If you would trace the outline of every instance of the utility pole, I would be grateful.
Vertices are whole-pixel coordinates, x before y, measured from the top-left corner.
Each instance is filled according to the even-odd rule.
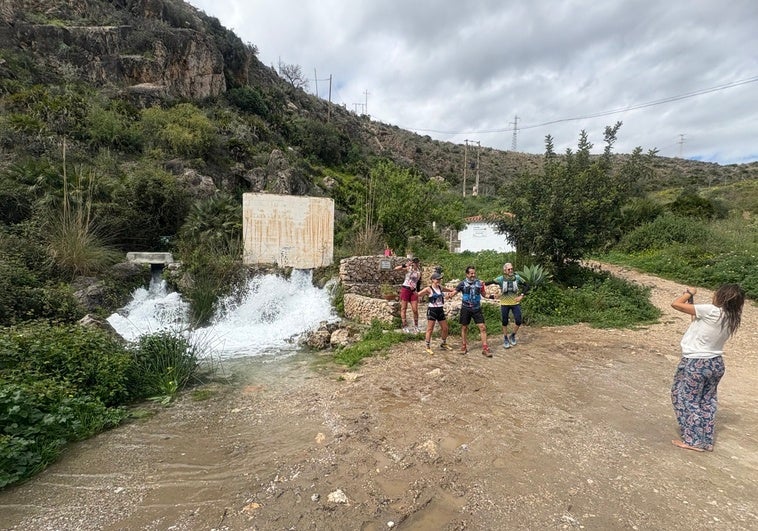
[[[480,154],[481,146],[480,141],[476,141],[478,148],[476,154],[476,163],[475,184],[472,193],[473,196],[478,196],[479,186],[479,168]]]
[[[319,97],[318,84],[318,78],[316,73],[316,69],[314,66],[314,72],[315,90],[316,96]]]
[[[467,139],[463,141],[465,142],[464,146],[464,157],[463,180],[463,192],[462,196],[465,197],[466,195],[466,184],[467,168],[468,164],[467,159],[467,155],[468,141]]]
[[[332,76],[330,73],[329,82],[328,104],[327,124],[328,123],[330,122],[331,112],[331,108],[332,104],[331,100],[332,80]]]
[[[679,145],[679,158],[682,158],[682,149],[683,147],[685,134],[679,134],[680,139],[678,143]]]
[[[512,151],[516,151],[517,149],[517,133],[518,129],[517,125],[519,117],[516,115],[514,115],[514,121],[508,124],[513,126],[512,141],[511,147]]]

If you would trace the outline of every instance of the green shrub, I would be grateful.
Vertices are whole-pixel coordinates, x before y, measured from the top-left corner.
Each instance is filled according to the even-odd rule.
[[[361,341],[337,350],[334,356],[335,362],[350,367],[357,365],[363,358],[373,356],[386,351],[393,345],[401,342],[418,340],[418,336],[413,334],[405,334],[401,332],[385,330],[383,325],[379,321],[375,320],[371,324],[369,328],[364,334]]]
[[[569,310],[578,321],[585,322],[595,327],[606,328],[620,328],[655,322],[660,316],[660,311],[649,302],[649,288],[644,288],[618,278],[610,276],[605,278],[599,278],[571,291],[566,299],[570,302]]]
[[[24,186],[16,181],[10,175],[0,174],[0,222],[9,225],[18,223],[27,219],[31,216],[35,199],[29,187]]]
[[[344,302],[344,288],[341,282],[336,284],[336,286],[333,292],[332,303],[338,315],[344,317],[345,313]]]
[[[621,209],[622,220],[621,225],[626,233],[641,225],[652,222],[664,212],[664,207],[652,199],[644,198],[634,198]]]
[[[167,404],[173,400],[179,390],[183,390],[198,373],[198,354],[196,348],[189,343],[186,339],[172,332],[160,332],[141,337],[137,345],[132,350],[132,361],[129,371],[129,378],[130,390],[134,399],[141,399],[146,398]]]
[[[617,247],[622,251],[632,253],[652,249],[659,249],[675,243],[691,244],[704,241],[707,237],[708,224],[694,219],[667,214],[659,217],[652,222],[643,225],[634,230],[623,237]]]
[[[190,255],[183,258],[185,272],[191,279],[188,286],[182,290],[183,297],[189,302],[191,322],[196,326],[204,326],[210,323],[215,311],[217,301],[222,297],[232,294],[241,286],[245,279],[245,269],[240,258],[241,254],[225,254],[211,251],[212,246],[197,249]]]
[[[296,123],[297,127],[293,141],[302,147],[303,156],[313,158],[328,165],[339,165],[347,156],[348,139],[333,125],[323,123],[319,121],[303,119]]]
[[[259,89],[247,86],[227,91],[226,96],[230,103],[244,112],[258,115],[264,118],[268,116],[269,110],[265,102],[264,98]]]
[[[134,168],[119,186],[120,200],[99,206],[96,211],[100,227],[119,248],[126,251],[155,251],[168,250],[166,240],[175,236],[184,222],[190,207],[189,193],[177,183],[176,179],[165,171],[150,164],[144,164]]]
[[[76,325],[52,326],[46,323],[36,322],[3,329],[0,338],[0,371],[7,377],[19,382],[29,382],[38,379],[48,379],[67,384],[78,396],[89,395],[108,406],[122,404],[128,399],[126,380],[131,357],[119,340],[98,329]]]
[[[580,267],[575,264],[563,270],[563,276],[561,285],[552,282],[543,284],[530,292],[523,300],[522,305],[525,323],[541,325],[565,325],[584,322],[596,327],[627,327],[655,321],[661,313],[649,301],[649,290],[602,272]]]
[[[86,118],[87,127],[85,132],[91,145],[123,149],[128,152],[136,152],[141,146],[141,139],[138,128],[134,126],[137,113],[119,101],[113,101],[106,105],[94,104],[89,108]]]
[[[35,273],[26,268],[19,260],[11,258],[7,259],[0,258],[0,326],[6,326],[30,320],[45,319],[67,322],[72,322],[79,319],[84,315],[84,311],[74,297],[70,286],[66,284],[58,284],[51,282],[41,282]]]
[[[677,216],[706,220],[718,219],[722,219],[726,217],[728,213],[728,209],[721,203],[713,199],[709,199],[699,196],[696,191],[684,190],[675,200],[667,205],[668,210]]]
[[[566,292],[553,283],[549,282],[530,290],[521,303],[524,322],[529,325],[563,325],[573,323],[575,318],[570,312]]]
[[[34,475],[56,459],[67,442],[84,439],[105,429],[118,425],[127,416],[123,408],[107,408],[98,400],[87,395],[71,396],[73,390],[65,384],[49,379],[38,380],[34,382],[14,383],[0,378],[0,476],[0,488]]]
[[[190,103],[181,103],[169,109],[162,109],[158,107],[151,107],[143,110],[140,125],[147,149],[162,149],[169,153],[176,155],[201,158],[209,154],[214,148],[218,140],[215,124],[206,116],[202,110]]]

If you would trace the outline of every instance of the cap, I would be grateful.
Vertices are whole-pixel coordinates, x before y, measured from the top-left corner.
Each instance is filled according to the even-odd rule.
[[[441,279],[443,274],[436,272],[432,274],[430,278],[433,280],[436,279]]]

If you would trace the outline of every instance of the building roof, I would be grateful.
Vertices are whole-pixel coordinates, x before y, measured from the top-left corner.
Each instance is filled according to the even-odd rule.
[[[514,217],[513,213],[507,212],[503,212],[499,213],[492,213],[485,215],[480,215],[472,216],[464,218],[464,221],[468,223],[478,223],[476,222],[493,223],[498,221],[504,217]]]

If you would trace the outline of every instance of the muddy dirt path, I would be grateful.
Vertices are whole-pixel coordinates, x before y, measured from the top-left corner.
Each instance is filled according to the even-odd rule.
[[[210,400],[194,401],[189,395],[149,419],[136,421],[72,447],[62,460],[28,483],[0,493],[0,528],[17,530],[144,529],[164,530],[439,529],[758,529],[758,310],[748,303],[739,334],[727,344],[727,372],[721,383],[716,445],[714,453],[687,452],[669,444],[678,434],[668,395],[679,354],[678,342],[689,321],[668,307],[684,286],[622,268],[603,266],[618,275],[652,287],[652,301],[665,312],[660,323],[635,330],[596,330],[583,325],[557,328],[522,327],[519,346],[508,350],[496,347],[494,359],[483,358],[478,347],[463,356],[454,351],[425,355],[421,341],[399,346],[387,355],[369,359],[353,373],[331,368],[313,369],[312,355],[276,361],[261,360],[234,369],[238,383],[208,385],[214,394]],[[702,290],[697,299],[710,299],[712,293]]]

